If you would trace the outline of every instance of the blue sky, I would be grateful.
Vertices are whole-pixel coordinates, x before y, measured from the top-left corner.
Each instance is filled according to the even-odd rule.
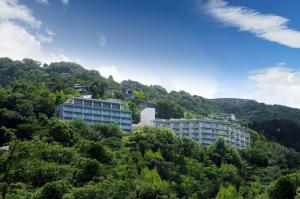
[[[300,76],[299,69],[300,37],[300,15],[298,9],[300,4],[298,0],[275,1],[269,0],[121,0],[0,0],[0,56],[6,56],[16,59],[30,57],[44,62],[61,61],[73,61],[81,64],[86,68],[99,70],[102,75],[107,76],[111,73],[118,82],[127,79],[137,80],[145,84],[159,84],[170,90],[183,90],[209,98],[222,97],[232,97],[249,98],[268,103],[300,107]]]

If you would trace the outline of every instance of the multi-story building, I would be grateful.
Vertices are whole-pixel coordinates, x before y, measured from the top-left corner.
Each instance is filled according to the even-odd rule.
[[[88,99],[73,97],[58,107],[58,111],[61,118],[68,120],[81,119],[90,124],[93,124],[98,122],[103,123],[114,123],[119,124],[122,129],[126,131],[131,131],[132,117],[132,111],[125,109],[123,104],[121,101],[113,100],[114,99],[104,100]]]
[[[246,148],[250,147],[250,134],[249,130],[231,121],[216,120],[204,119],[168,119],[170,120],[162,119],[155,119],[155,109],[151,108],[145,108],[141,113],[141,121],[140,125],[149,125],[154,126],[160,128],[169,128],[173,130],[178,136],[183,137],[188,137],[193,139],[197,141],[204,146],[207,147],[208,145],[216,143],[219,137],[224,137],[225,142],[233,146],[238,149]]]

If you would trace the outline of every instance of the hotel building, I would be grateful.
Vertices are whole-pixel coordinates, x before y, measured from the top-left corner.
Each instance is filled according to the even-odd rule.
[[[141,121],[140,125],[147,125],[154,126],[160,128],[168,128],[173,130],[178,136],[183,137],[187,137],[197,141],[201,144],[206,147],[211,144],[215,144],[219,137],[223,137],[226,143],[229,144],[238,149],[241,149],[250,147],[250,134],[249,129],[243,127],[236,123],[237,122],[219,120],[203,119],[155,119],[155,108],[145,108],[141,113]]]
[[[125,109],[123,103],[117,100],[111,99],[107,100],[87,99],[73,97],[58,107],[58,111],[61,118],[66,120],[81,119],[90,124],[99,123],[115,123],[119,125],[123,130],[127,131],[131,131],[132,118],[132,114],[131,110]]]

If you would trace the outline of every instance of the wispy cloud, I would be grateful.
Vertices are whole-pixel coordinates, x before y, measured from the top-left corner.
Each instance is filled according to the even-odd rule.
[[[62,4],[65,6],[69,5],[69,0],[61,0]]]
[[[288,27],[289,19],[284,17],[271,14],[263,14],[257,11],[250,9],[246,7],[229,5],[227,1],[221,0],[209,0],[204,7],[207,12],[215,18],[220,21],[230,26],[239,28],[240,31],[245,31],[253,33],[257,37],[284,45],[293,48],[300,48],[300,31],[295,30]]]
[[[45,5],[49,4],[48,0],[36,0],[37,3],[41,4],[45,4]]]
[[[57,34],[52,31],[48,29],[45,29],[46,33],[50,36],[55,36]]]
[[[103,33],[99,33],[98,36],[98,43],[101,47],[105,47],[107,43],[107,41],[105,35]]]

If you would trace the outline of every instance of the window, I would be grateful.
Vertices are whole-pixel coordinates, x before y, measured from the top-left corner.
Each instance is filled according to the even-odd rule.
[[[86,113],[92,113],[94,111],[90,108],[85,108],[84,111]]]
[[[86,100],[84,100],[84,105],[87,106],[92,106],[92,101]]]
[[[112,104],[112,108],[115,109],[120,109],[120,104]]]
[[[78,105],[82,105],[82,100],[78,99],[74,99],[74,104]]]
[[[120,117],[120,113],[115,111],[113,111],[112,114],[112,116],[115,116]]]
[[[72,106],[64,106],[64,108],[63,109],[68,111],[72,111]]]
[[[102,114],[105,115],[111,115],[111,112],[109,111],[103,110]]]
[[[101,102],[94,101],[94,103],[93,103],[95,107],[101,107]]]
[[[96,110],[98,109],[95,110],[94,108],[93,113],[99,115],[101,114],[101,110]]]
[[[103,103],[103,107],[106,108],[111,108],[111,104],[109,103]]]
[[[103,116],[103,121],[111,121],[111,118],[107,116]]]

